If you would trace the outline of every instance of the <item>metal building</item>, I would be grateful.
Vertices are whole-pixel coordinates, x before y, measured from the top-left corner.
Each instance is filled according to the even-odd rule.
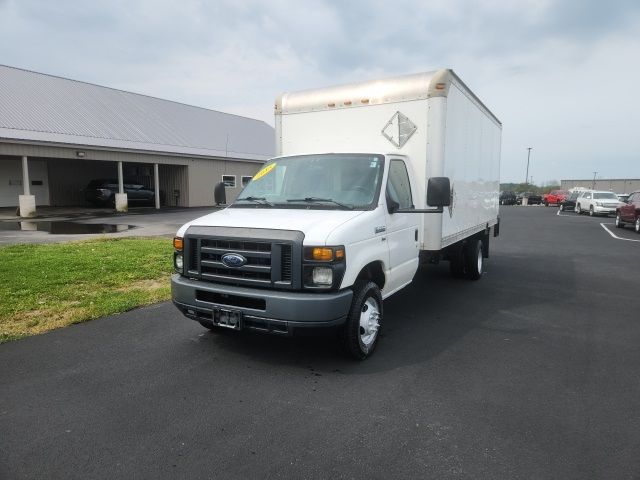
[[[30,205],[77,206],[85,204],[83,190],[92,179],[117,179],[121,194],[124,180],[135,182],[155,190],[156,206],[205,206],[214,204],[214,185],[224,180],[227,186],[227,198],[234,198],[263,162],[274,154],[274,129],[265,122],[120,90],[0,65],[0,206],[18,206],[20,199],[23,216],[28,216]]]
[[[640,179],[587,179],[583,180],[561,180],[561,189],[568,190],[577,187],[581,187],[591,189],[607,191],[611,191],[619,194],[630,193],[636,191],[640,191]]]

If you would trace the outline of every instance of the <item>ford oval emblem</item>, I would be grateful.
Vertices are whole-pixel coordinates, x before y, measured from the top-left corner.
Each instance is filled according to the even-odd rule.
[[[247,263],[247,259],[243,256],[239,254],[235,253],[227,253],[221,256],[221,260],[224,265],[231,268],[237,268],[242,266]]]

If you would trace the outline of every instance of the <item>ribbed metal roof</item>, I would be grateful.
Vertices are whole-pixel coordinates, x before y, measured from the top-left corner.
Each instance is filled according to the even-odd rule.
[[[175,154],[265,160],[274,155],[274,129],[265,122],[248,118],[87,83],[0,65],[0,140],[21,140],[90,146],[119,149],[128,149]]]

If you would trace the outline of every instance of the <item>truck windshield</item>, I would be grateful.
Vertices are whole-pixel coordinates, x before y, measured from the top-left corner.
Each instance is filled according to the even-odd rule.
[[[338,209],[349,209],[364,210],[374,206],[378,197],[383,173],[384,157],[380,155],[366,154],[317,154],[272,159],[256,174],[234,202],[233,207],[256,208]]]

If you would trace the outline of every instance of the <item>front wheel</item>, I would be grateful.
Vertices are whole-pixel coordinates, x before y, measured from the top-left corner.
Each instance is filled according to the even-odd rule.
[[[346,322],[341,332],[341,340],[346,352],[355,359],[363,360],[372,354],[377,344],[383,317],[383,302],[379,287],[374,282],[358,282],[353,286],[354,295]]]
[[[622,228],[624,227],[624,223],[621,220],[620,215],[621,214],[617,213],[615,219],[615,226],[618,228]]]
[[[593,207],[594,206],[590,206],[589,211],[589,216],[592,216],[592,218],[595,214]]]
[[[580,204],[576,204],[575,211],[577,214],[581,214],[582,213],[581,210]]]
[[[565,205],[561,204],[559,206],[559,211],[562,211],[560,212],[564,211],[564,206]]]
[[[640,217],[637,217],[635,222],[634,229],[636,233],[640,234]]]

